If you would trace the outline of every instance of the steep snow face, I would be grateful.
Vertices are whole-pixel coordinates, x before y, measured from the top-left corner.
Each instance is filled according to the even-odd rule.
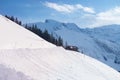
[[[44,23],[37,23],[27,24],[29,25],[36,24],[40,29],[44,30],[46,29],[56,37],[59,36],[61,36],[64,42],[65,45],[66,41],[68,45],[73,45],[78,47],[80,52],[81,52],[87,55],[97,59],[103,62],[117,70],[120,71],[120,36],[119,38],[120,34],[119,35],[120,31],[120,26],[116,25],[107,26],[93,29],[82,29],[78,28],[75,24],[71,23],[63,23],[52,20],[46,20],[46,22]]]
[[[54,47],[53,45],[47,42],[46,42],[42,39],[33,33],[27,30],[15,23],[4,17],[0,15],[0,49],[8,49],[23,48],[42,48],[49,47],[46,45],[52,46],[50,47]]]

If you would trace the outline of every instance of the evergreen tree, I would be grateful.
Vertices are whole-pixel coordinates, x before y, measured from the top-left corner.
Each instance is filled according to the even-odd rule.
[[[13,16],[9,16],[5,15],[5,17],[16,23],[20,25],[22,25],[22,22],[18,20],[18,19]]]
[[[50,36],[50,42],[54,44],[55,44],[55,39],[52,33]]]
[[[13,16],[11,16],[10,19],[11,20],[15,22],[15,20]]]
[[[20,25],[22,25],[22,22],[20,21],[17,23]]]
[[[63,46],[63,41],[61,37],[58,37],[58,39],[53,36],[53,34],[49,34],[47,30],[46,29],[43,33],[41,29],[36,26],[38,25],[32,25],[32,27],[29,27],[26,23],[25,28],[33,32],[47,41],[52,43],[58,46]]]
[[[57,46],[63,46],[63,41],[61,37],[59,37],[57,42]]]
[[[46,29],[43,34],[44,35],[43,38],[48,41],[50,42],[50,35]]]

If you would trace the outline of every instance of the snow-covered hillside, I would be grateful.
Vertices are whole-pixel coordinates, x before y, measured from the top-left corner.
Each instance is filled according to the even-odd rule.
[[[13,69],[5,67],[5,66],[0,64],[0,80],[33,80],[31,79],[27,76],[26,76],[22,73],[21,72],[17,72]]]
[[[2,50],[0,53],[0,63],[1,63],[11,68],[13,68],[17,71],[19,71],[23,73],[31,78],[35,80],[97,80],[119,80],[120,78],[120,73],[119,73],[111,68],[102,63],[99,62],[91,58],[81,54],[75,52],[69,51],[67,51],[61,48],[57,48],[57,47],[55,48],[51,48],[29,49],[25,49],[7,50]]]
[[[47,20],[44,22],[33,23],[27,24],[30,26],[34,24],[36,24],[39,28],[43,30],[47,29],[50,32],[48,33],[53,33],[55,37],[60,36],[61,36],[65,44],[66,41],[68,45],[70,45],[77,46],[79,49],[79,51],[85,54],[101,61],[119,71],[120,71],[120,33],[119,35],[120,31],[120,26],[118,25],[112,25],[104,27],[97,28],[93,29],[82,29],[80,28],[76,25],[72,23],[63,23],[52,20]]]
[[[11,71],[12,70],[16,71],[14,72],[14,76],[15,74],[17,75],[18,73],[15,73],[16,72],[22,73],[22,77],[24,75],[28,77],[30,78],[28,79],[39,80],[119,80],[120,78],[120,73],[117,72],[117,71],[98,61],[85,55],[72,51],[68,51],[64,49],[53,45],[40,38],[31,32],[18,25],[2,16],[0,16],[0,35],[2,40],[0,40],[0,64],[5,66],[1,67],[3,68],[0,67],[0,79],[5,80],[6,80],[6,77],[2,77],[1,79],[1,75],[6,71],[1,72],[1,70],[6,69]],[[15,78],[15,80],[18,80],[20,79],[16,77]],[[22,78],[21,76],[21,80],[23,80],[26,78]],[[10,78],[9,80],[14,80],[14,79]],[[11,75],[7,76],[10,77],[10,76]]]
[[[43,39],[38,37],[38,36],[31,32],[25,29],[17,24],[15,24],[15,23],[0,15],[0,30],[1,28],[0,35],[0,49],[4,49],[3,48],[7,49],[8,47],[8,49],[12,48],[10,49],[15,48],[13,49],[18,48],[40,48],[40,45],[42,49],[43,48],[51,46],[55,47],[53,45],[47,42],[43,42],[45,41]],[[48,45],[50,46],[47,46]]]

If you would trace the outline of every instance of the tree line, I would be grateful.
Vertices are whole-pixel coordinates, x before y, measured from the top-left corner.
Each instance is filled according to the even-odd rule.
[[[60,36],[57,38],[54,37],[52,33],[51,35],[48,31],[49,30],[46,30],[42,31],[41,29],[37,27],[37,25],[28,26],[26,23],[25,28],[31,31],[39,36],[49,42],[54,44],[58,46],[63,46],[63,41],[61,37]]]
[[[5,15],[5,17],[16,23],[20,25],[22,25],[22,22],[20,20],[19,21],[17,17]]]
[[[74,46],[71,45],[71,46],[67,44],[67,41],[65,45],[64,46],[63,41],[61,37],[60,36],[57,38],[54,37],[53,34],[48,34],[50,33],[46,30],[42,31],[41,29],[37,27],[38,26],[33,24],[32,26],[28,26],[26,23],[25,28],[31,31],[39,36],[47,41],[56,45],[57,46],[61,46],[66,49],[69,50],[71,50],[79,52],[78,49],[78,47]]]
[[[39,36],[47,41],[52,43],[58,46],[63,46],[63,41],[61,37],[60,36],[57,38],[54,37],[53,34],[48,33],[48,31],[46,30],[42,31],[41,29],[37,27],[37,25],[28,26],[26,23],[25,28],[31,31]],[[22,22],[16,18],[17,17],[5,15],[5,17],[16,23],[20,25],[22,25]]]

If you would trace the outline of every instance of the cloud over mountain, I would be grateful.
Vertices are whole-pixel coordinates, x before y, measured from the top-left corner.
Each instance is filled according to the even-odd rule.
[[[75,12],[73,11],[81,10],[88,13],[95,13],[94,9],[89,7],[82,6],[81,4],[69,5],[71,4],[61,4],[49,2],[45,2],[44,4],[45,6],[53,9],[59,12],[70,13]]]

